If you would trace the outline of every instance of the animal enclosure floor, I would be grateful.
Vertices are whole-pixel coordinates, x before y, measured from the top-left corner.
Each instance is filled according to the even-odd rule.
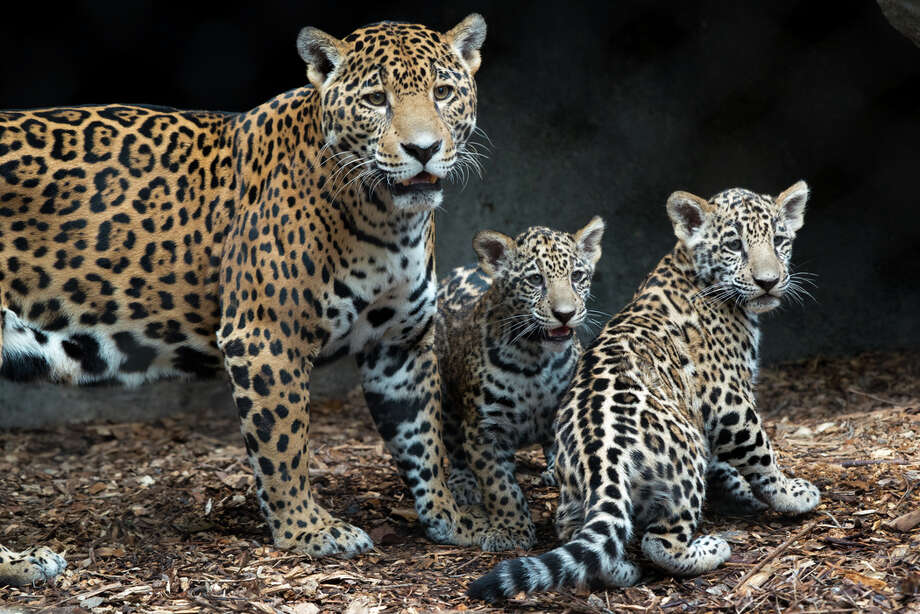
[[[298,614],[321,612],[375,613],[444,611],[661,612],[861,612],[920,611],[920,353],[885,353],[833,359],[816,358],[763,372],[760,404],[785,469],[815,482],[823,493],[818,511],[801,518],[785,518],[771,512],[751,519],[706,512],[702,531],[723,535],[732,545],[733,557],[723,567],[695,579],[674,579],[647,569],[648,577],[635,588],[566,591],[512,599],[497,609],[464,598],[468,583],[511,554],[480,553],[477,549],[435,545],[424,538],[406,492],[358,394],[314,407],[312,476],[321,501],[338,516],[366,529],[378,545],[372,553],[350,560],[311,558],[272,549],[255,501],[253,479],[246,463],[235,416],[223,413],[187,415],[148,423],[92,424],[0,433],[0,543],[19,550],[37,542],[65,552],[69,567],[56,584],[0,589],[0,611],[97,612],[254,612]],[[551,489],[538,486],[544,459],[536,449],[519,454],[519,475],[531,503],[542,550],[556,544],[551,518],[557,498]]]

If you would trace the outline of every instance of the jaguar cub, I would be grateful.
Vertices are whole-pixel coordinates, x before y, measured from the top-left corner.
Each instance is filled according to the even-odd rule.
[[[479,258],[479,267],[457,268],[439,284],[436,347],[442,371],[442,392],[445,410],[445,442],[453,466],[447,483],[460,503],[484,503],[492,526],[483,536],[482,548],[491,551],[532,547],[536,536],[526,500],[515,478],[515,450],[529,444],[542,443],[548,466],[552,468],[554,453],[552,424],[558,404],[570,382],[581,348],[573,332],[589,318],[585,304],[595,266],[600,256],[604,222],[597,216],[575,234],[533,226],[514,239],[498,232],[482,231],[475,236],[473,246]],[[543,477],[552,480],[551,468]]]
[[[637,528],[644,554],[663,570],[676,575],[695,575],[715,568],[730,556],[729,544],[715,536],[692,537],[700,521],[707,477],[733,498],[755,511],[768,506],[781,513],[798,514],[814,509],[820,498],[818,489],[806,480],[786,478],[778,467],[774,452],[756,410],[755,393],[759,338],[758,315],[776,307],[795,282],[788,265],[795,233],[802,227],[808,187],[800,181],[775,198],[742,189],[729,189],[708,200],[683,192],[674,192],[666,204],[678,241],[641,286],[631,302],[610,321],[581,358],[571,388],[559,408],[556,436],[558,453],[555,471],[561,490],[556,519],[557,535],[567,543],[538,557],[507,560],[470,586],[469,595],[486,600],[599,580],[609,585],[631,585],[641,577],[637,566],[624,559],[626,543]]]

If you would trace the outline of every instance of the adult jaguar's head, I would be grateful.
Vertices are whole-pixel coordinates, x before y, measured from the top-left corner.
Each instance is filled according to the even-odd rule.
[[[542,227],[530,227],[515,238],[493,231],[479,231],[472,242],[478,256],[480,268],[492,278],[492,284],[501,298],[503,327],[509,339],[536,339],[546,344],[549,349],[562,351],[573,338],[573,330],[587,321],[586,301],[590,293],[591,282],[595,267],[601,255],[601,241],[605,225],[600,217],[595,216],[585,227],[573,234]]]
[[[710,300],[734,302],[751,313],[764,313],[780,305],[780,300],[793,284],[789,268],[792,245],[796,232],[802,227],[809,190],[805,182],[799,181],[776,197],[737,188],[720,192],[708,201],[686,192],[676,191],[668,198],[667,209],[677,237],[692,255],[698,279],[703,288],[700,295]]]
[[[476,86],[473,77],[480,64],[480,49],[486,36],[486,25],[481,15],[473,14],[444,34],[421,25],[389,22],[378,23],[360,29],[340,40],[314,28],[303,28],[296,43],[307,68],[308,79],[320,95],[322,129],[328,158],[324,163],[332,166],[332,190],[353,189],[360,183],[376,191],[380,198],[398,210],[425,210],[441,205],[443,179],[463,171],[474,160],[467,143],[476,125]]]

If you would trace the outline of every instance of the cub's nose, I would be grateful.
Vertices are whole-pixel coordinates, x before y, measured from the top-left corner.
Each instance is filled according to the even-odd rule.
[[[560,324],[564,325],[571,319],[574,314],[574,310],[567,310],[563,311],[553,310],[552,311],[553,316],[560,322]]]
[[[773,278],[766,278],[764,279],[754,278],[755,283],[760,287],[766,292],[770,291],[778,282],[778,276]]]
[[[425,165],[439,150],[443,142],[439,140],[426,147],[422,147],[411,143],[401,143],[401,147],[407,154],[416,159],[422,164]]]

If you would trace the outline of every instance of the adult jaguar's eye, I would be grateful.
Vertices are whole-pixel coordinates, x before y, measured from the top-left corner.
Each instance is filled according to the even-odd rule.
[[[540,287],[544,284],[544,279],[542,275],[538,273],[528,275],[527,279],[528,283],[534,286]]]
[[[780,247],[785,241],[785,237],[778,235],[777,234],[774,238],[773,242],[775,247]]]
[[[730,241],[725,244],[725,248],[732,251],[737,252],[741,252],[743,247],[740,239],[737,238],[731,241]]]
[[[580,270],[574,270],[571,275],[571,279],[574,283],[578,283],[584,280],[585,276],[584,272]]]
[[[373,106],[384,106],[387,100],[385,92],[378,91],[367,94],[363,97],[364,101]]]
[[[454,90],[452,86],[446,85],[441,85],[435,87],[433,91],[433,95],[436,100],[442,101],[448,99],[452,94]]]

